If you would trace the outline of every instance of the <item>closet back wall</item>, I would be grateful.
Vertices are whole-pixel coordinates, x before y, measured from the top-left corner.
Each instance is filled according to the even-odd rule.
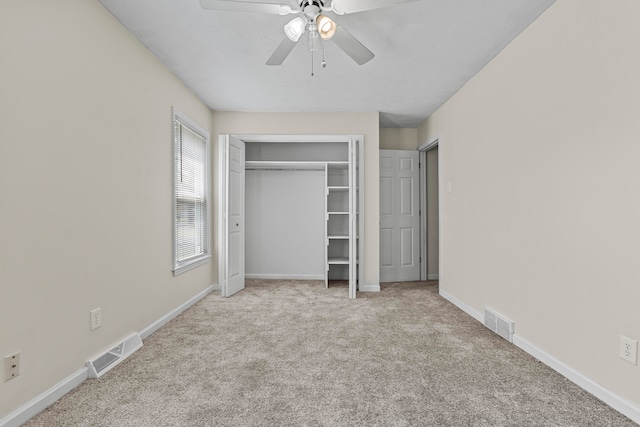
[[[247,278],[300,279],[324,280],[324,196],[325,178],[324,171],[316,170],[248,170],[246,172],[245,228],[245,269]]]

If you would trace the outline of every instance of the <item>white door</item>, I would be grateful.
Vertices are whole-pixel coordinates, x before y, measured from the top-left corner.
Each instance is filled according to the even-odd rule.
[[[224,252],[226,256],[223,261],[223,265],[220,266],[222,273],[221,293],[223,297],[228,297],[244,289],[245,285],[245,230],[244,218],[245,198],[245,143],[230,135],[221,135],[220,141],[224,151],[224,168],[226,172],[222,178],[224,182],[222,188],[223,193],[222,198],[224,204],[223,215],[223,224]]]
[[[380,282],[412,281],[420,279],[419,188],[419,151],[393,150],[380,150]]]

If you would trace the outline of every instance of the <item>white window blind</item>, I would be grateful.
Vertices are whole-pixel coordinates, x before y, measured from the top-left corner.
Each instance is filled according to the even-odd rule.
[[[200,264],[209,258],[209,221],[208,178],[208,135],[191,126],[186,119],[174,113],[174,252],[174,273],[177,274]]]

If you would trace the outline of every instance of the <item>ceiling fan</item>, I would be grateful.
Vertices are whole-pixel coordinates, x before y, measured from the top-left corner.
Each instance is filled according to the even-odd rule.
[[[285,37],[267,61],[265,65],[281,65],[291,52],[304,33],[309,32],[309,49],[313,51],[320,49],[324,40],[331,40],[359,65],[365,64],[376,56],[349,32],[324,13],[331,12],[337,15],[349,14],[387,7],[397,4],[412,2],[416,0],[284,0],[280,3],[276,2],[265,2],[229,0],[200,0],[200,4],[203,9],[226,11],[253,12],[280,15],[299,14],[284,26]],[[327,64],[323,61],[323,67]]]

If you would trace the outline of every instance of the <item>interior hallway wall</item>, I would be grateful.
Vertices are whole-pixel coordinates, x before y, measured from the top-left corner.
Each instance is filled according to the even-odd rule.
[[[401,150],[417,150],[418,144],[418,132],[417,128],[380,128],[380,149]]]
[[[21,352],[21,371],[19,377],[0,384],[0,420],[62,380],[82,369],[88,360],[110,348],[132,332],[139,331],[214,283],[210,266],[202,266],[174,278],[172,271],[172,164],[173,160],[172,105],[208,130],[211,125],[210,111],[107,11],[95,0],[20,1],[0,1],[0,121],[0,176],[2,196],[0,262],[0,356]],[[89,311],[102,307],[102,327],[90,332]]]
[[[619,335],[640,341],[640,271],[637,267],[640,250],[640,169],[637,162],[640,157],[640,54],[640,2],[633,0],[564,0],[556,2],[519,36],[418,129],[421,143],[439,137],[442,198],[440,288],[480,314],[486,305],[515,321],[517,336],[640,409],[640,368],[619,358]]]

